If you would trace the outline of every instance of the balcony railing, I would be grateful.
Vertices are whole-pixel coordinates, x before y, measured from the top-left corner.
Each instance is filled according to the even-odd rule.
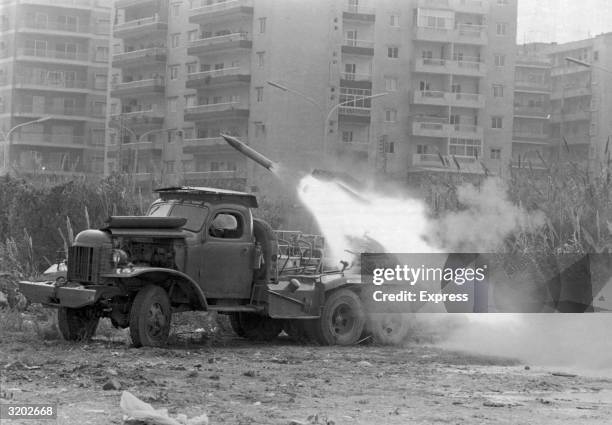
[[[132,110],[119,113],[111,114],[111,119],[126,119],[144,116],[159,118],[164,118],[165,112],[163,109],[156,106],[154,106],[146,109],[142,109],[136,108]]]
[[[450,6],[449,0],[419,0],[418,5],[418,7],[425,8],[449,8]]]
[[[241,73],[241,67],[229,67],[227,68],[218,69],[193,73],[189,73],[187,77],[188,80],[197,80],[201,79],[218,77],[225,76],[237,75]]]
[[[165,56],[167,53],[167,49],[164,47],[153,47],[151,48],[141,49],[128,52],[123,52],[117,53],[113,55],[113,61],[121,61],[139,59],[156,56]]]
[[[202,6],[196,6],[197,2],[194,2],[194,6],[190,10],[190,15],[197,15],[211,13],[226,10],[234,7],[243,6],[252,6],[252,0],[228,0],[226,1],[221,1],[213,4],[209,4]]]
[[[369,48],[374,48],[374,41],[366,40],[362,40],[350,38],[346,38],[344,41],[343,45],[346,46],[352,47]]]
[[[30,29],[59,31],[81,33],[87,33],[91,32],[91,28],[88,24],[76,23],[72,24],[57,22],[39,22],[27,20],[22,22],[22,27]]]
[[[206,138],[185,139],[183,142],[184,146],[194,148],[200,147],[221,146],[227,146],[227,142],[221,137],[210,137]]]
[[[89,53],[80,53],[61,51],[31,48],[19,48],[17,51],[18,55],[38,57],[41,58],[46,58],[67,60],[82,61],[89,61]]]
[[[75,7],[84,8],[91,8],[93,5],[93,0],[21,0],[21,3],[28,4],[43,5],[58,6],[58,5]]]
[[[76,106],[72,107],[60,106],[45,105],[44,107],[40,107],[32,105],[20,105],[17,109],[18,113],[37,114],[63,115],[78,116],[89,116],[93,114],[84,106]]]
[[[47,78],[41,78],[33,76],[21,75],[16,75],[16,83],[19,84],[36,86],[53,88],[82,89],[88,89],[88,82],[84,80],[73,80],[63,79],[59,80]]]
[[[372,74],[356,73],[343,72],[342,74],[341,72],[341,78],[345,80],[352,81],[364,81],[371,82],[372,80]]]
[[[345,12],[347,12],[353,14],[363,14],[374,15],[375,13],[375,8],[369,7],[365,7],[360,5],[352,4],[347,4],[343,10]]]
[[[241,32],[237,33],[234,33],[216,36],[198,39],[192,41],[188,43],[187,48],[204,47],[213,45],[218,44],[243,40],[250,41],[249,36],[247,32]]]
[[[115,24],[114,29],[116,31],[122,31],[134,29],[147,26],[153,24],[167,24],[167,22],[162,20],[159,16],[152,16],[150,17],[140,18]]]
[[[339,141],[338,139],[338,145],[347,148],[360,151],[366,151],[368,150],[370,145],[368,142],[362,141],[345,141],[340,139]]]
[[[439,105],[468,106],[466,107],[484,107],[484,98],[482,95],[474,93],[464,93],[435,91],[416,91],[414,99],[416,103],[432,104]]]
[[[342,115],[348,115],[365,117],[369,117],[371,113],[371,109],[370,108],[360,107],[340,107],[339,110],[339,114]]]
[[[483,128],[475,125],[455,124],[450,124],[446,118],[424,117],[416,117],[413,122],[413,133],[416,135],[421,135],[431,137],[444,137],[461,136],[477,138],[482,138],[483,132]]]
[[[550,83],[543,79],[540,81],[518,80],[515,81],[515,86],[520,89],[521,88],[531,89],[539,91],[550,91],[551,89]]]
[[[541,133],[530,131],[520,131],[517,130],[513,131],[513,138],[516,139],[526,138],[527,139],[548,139],[549,135],[546,133]]]
[[[532,107],[528,106],[514,105],[514,114],[520,116],[524,116],[536,118],[545,118],[549,117],[549,112],[545,108],[541,107]]]
[[[486,71],[486,66],[484,63],[470,59],[458,59],[454,60],[431,58],[420,58],[416,60],[415,68],[417,72],[436,72],[454,74],[463,75],[484,76]]]
[[[224,102],[222,103],[217,103],[202,105],[190,106],[184,108],[184,114],[196,114],[214,112],[230,110],[235,109],[240,109],[240,102]]]
[[[56,145],[69,145],[82,146],[85,142],[85,138],[82,136],[55,134],[27,133],[23,132],[15,135],[12,139],[12,143],[23,144],[38,144],[45,145],[43,144]]]
[[[112,84],[112,90],[123,90],[145,88],[149,88],[164,87],[164,80],[161,76],[157,78],[154,78],[127,82],[117,83]]]

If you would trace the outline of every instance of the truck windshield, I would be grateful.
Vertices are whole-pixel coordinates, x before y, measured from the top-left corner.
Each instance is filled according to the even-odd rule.
[[[205,207],[187,204],[179,204],[159,203],[152,206],[148,213],[149,216],[164,217],[170,216],[173,217],[179,217],[187,219],[187,221],[183,228],[190,231],[197,232],[201,229],[207,216],[208,209]]]

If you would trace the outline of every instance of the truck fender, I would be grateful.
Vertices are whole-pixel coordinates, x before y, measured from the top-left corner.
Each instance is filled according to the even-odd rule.
[[[198,300],[199,306],[202,310],[206,311],[208,308],[206,297],[199,285],[190,277],[184,273],[173,269],[149,267],[144,267],[125,272],[119,274],[105,275],[105,277],[110,277],[122,279],[129,279],[138,278],[154,284],[160,284],[166,281],[170,278],[173,278],[186,294],[194,293]]]
[[[326,280],[322,279],[322,282],[325,294],[329,294],[330,292],[343,287],[346,287],[358,293],[359,291],[359,287],[362,286],[360,276],[347,276],[343,275],[343,276],[335,278],[330,280]]]

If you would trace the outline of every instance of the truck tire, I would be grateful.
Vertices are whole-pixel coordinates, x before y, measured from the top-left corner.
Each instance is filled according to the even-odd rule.
[[[229,318],[231,327],[235,334],[240,337],[245,338],[246,336],[244,329],[240,323],[240,320],[239,313],[234,312],[229,314]]]
[[[310,330],[314,335],[318,342],[324,345],[343,345],[341,346],[353,345],[359,341],[365,326],[365,314],[363,306],[357,294],[349,289],[342,288],[331,293],[325,301],[323,305],[320,318],[314,322],[313,326]]]
[[[172,314],[169,297],[164,289],[156,285],[148,285],[138,291],[130,310],[130,333],[134,347],[148,346],[163,346],[167,344]]]
[[[239,312],[238,314],[240,327],[244,333],[244,337],[251,340],[258,341],[270,341],[278,336],[282,329],[282,322],[265,316],[254,313]]]
[[[90,307],[78,308],[78,309],[63,307],[59,307],[57,314],[57,318],[59,330],[64,339],[70,341],[86,341],[92,338],[97,328],[99,321],[99,317],[94,308]]]
[[[368,316],[367,328],[375,344],[382,345],[400,345],[406,340],[411,331],[410,320],[412,316],[409,314],[403,314],[397,313],[393,314],[379,314],[375,313]]]

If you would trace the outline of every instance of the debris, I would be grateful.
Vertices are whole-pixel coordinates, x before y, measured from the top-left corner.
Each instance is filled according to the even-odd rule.
[[[356,364],[359,366],[365,367],[369,367],[373,365],[369,362],[364,360],[359,362]]]
[[[255,371],[250,370],[245,372],[244,371],[243,375],[249,377],[255,377],[256,375]]]
[[[8,307],[8,299],[6,295],[2,292],[0,292],[0,307]]]
[[[524,368],[524,370],[530,370],[530,366],[526,365]]]
[[[562,372],[552,372],[551,375],[555,376],[572,378],[578,376],[575,374],[568,373]]]
[[[177,415],[177,419],[170,418],[166,409],[156,410],[149,404],[144,402],[125,390],[121,396],[120,406],[124,414],[124,424],[135,424],[144,422],[150,425],[209,425],[208,415],[204,414],[186,420],[186,415],[182,414]]]
[[[187,372],[187,377],[189,378],[193,378],[198,376],[198,372],[194,370],[193,370],[188,373]]]
[[[120,390],[121,386],[120,382],[116,379],[115,378],[111,378],[103,385],[102,389],[106,391],[111,390]]]
[[[295,420],[291,420],[288,425],[307,425],[306,423],[301,421]]]
[[[5,365],[4,369],[9,370],[33,370],[40,369],[40,366],[29,366],[20,361],[16,361]]]
[[[504,407],[508,406],[504,403],[499,402],[485,401],[484,403],[483,401],[483,406],[490,407]]]

